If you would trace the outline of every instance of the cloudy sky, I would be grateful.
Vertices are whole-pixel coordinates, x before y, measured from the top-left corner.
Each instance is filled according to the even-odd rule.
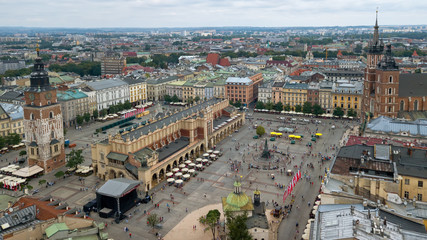
[[[0,0],[0,26],[53,27],[188,27],[219,26],[248,26],[271,27],[296,26],[324,26],[373,25],[375,18],[375,10],[379,6],[379,25],[408,25],[427,24],[427,0],[421,0]]]

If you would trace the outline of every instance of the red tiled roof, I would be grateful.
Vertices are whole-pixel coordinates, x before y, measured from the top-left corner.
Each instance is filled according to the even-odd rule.
[[[135,52],[123,52],[123,56],[128,57],[136,57],[137,55],[137,53]]]
[[[418,57],[419,56],[416,51],[415,49],[412,55],[412,57]]]
[[[300,74],[306,71],[311,71],[308,69],[299,69],[290,74],[290,76],[300,76]]]
[[[228,59],[229,58],[221,58],[219,62],[219,65],[224,66],[230,66],[231,65]]]
[[[209,63],[214,66],[218,64],[219,63],[219,59],[220,57],[218,53],[210,53],[207,55],[206,62],[207,63]]]
[[[402,146],[404,143],[404,142],[396,140],[384,139],[379,138],[375,138],[356,136],[349,136],[348,142],[347,142],[346,146],[356,145],[360,144],[364,144],[369,146],[373,146],[376,144],[390,144]]]
[[[54,218],[58,217],[57,216],[62,214],[68,210],[62,209],[64,210],[55,209],[56,206],[48,206],[47,204],[51,203],[48,201],[41,201],[35,198],[25,197],[21,197],[14,205],[14,207],[20,207],[20,209],[28,207],[34,205],[36,205],[37,209],[39,210],[37,215],[36,216],[37,219],[42,220],[48,220]],[[67,215],[72,217],[74,215]]]

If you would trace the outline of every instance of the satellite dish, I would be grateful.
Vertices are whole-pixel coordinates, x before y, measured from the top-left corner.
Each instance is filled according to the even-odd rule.
[[[13,212],[13,208],[9,208],[9,211],[12,212]]]

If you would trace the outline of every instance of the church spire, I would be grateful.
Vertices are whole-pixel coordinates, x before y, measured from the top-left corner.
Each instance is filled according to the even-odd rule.
[[[382,53],[384,49],[384,45],[382,41],[379,39],[379,35],[378,16],[378,8],[376,11],[376,19],[374,28],[374,32],[372,40],[369,43],[369,53],[374,54],[380,54]]]

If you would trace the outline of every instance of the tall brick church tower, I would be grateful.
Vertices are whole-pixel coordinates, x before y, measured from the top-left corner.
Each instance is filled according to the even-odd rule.
[[[37,56],[31,76],[30,81],[30,86],[25,93],[24,120],[25,141],[26,143],[29,166],[38,165],[43,168],[46,173],[65,165],[64,133],[63,132],[63,119],[60,104],[57,103],[57,93],[56,89],[50,86],[48,74],[44,68],[44,64],[39,56],[39,50],[37,47]]]
[[[375,111],[374,107],[376,86],[376,69],[378,64],[383,57],[384,47],[384,43],[379,39],[378,11],[376,11],[376,20],[374,28],[374,33],[373,37],[369,42],[367,58],[367,66],[365,70],[364,88],[362,102],[362,113],[366,115],[366,113],[374,113]],[[366,116],[362,116],[363,119]]]

